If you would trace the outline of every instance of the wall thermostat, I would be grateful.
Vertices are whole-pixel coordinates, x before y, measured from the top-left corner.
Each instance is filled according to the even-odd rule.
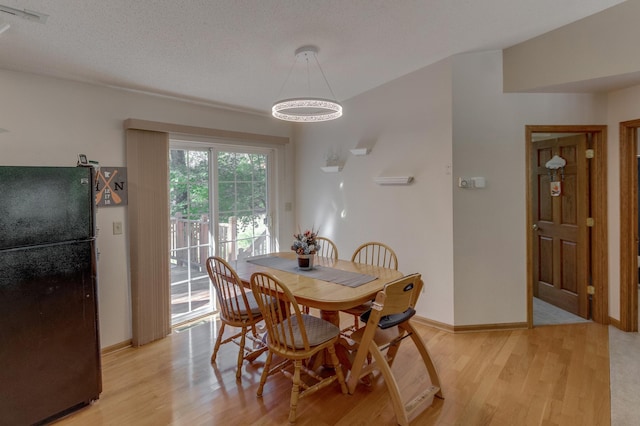
[[[472,177],[471,180],[472,186],[475,188],[485,188],[486,184],[486,181],[484,177]]]
[[[483,177],[473,177],[469,178],[465,177],[458,177],[458,187],[466,189],[477,189],[486,187],[486,179]]]

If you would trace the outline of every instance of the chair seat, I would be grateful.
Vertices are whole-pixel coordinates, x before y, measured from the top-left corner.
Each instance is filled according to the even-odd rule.
[[[303,314],[301,316],[306,331],[309,344],[311,347],[320,345],[336,337],[340,332],[339,328],[329,322],[311,315]],[[297,317],[293,316],[282,321],[282,327],[287,330],[290,321],[293,332],[294,339],[293,346],[296,349],[304,349],[304,345]],[[292,343],[288,341],[284,342],[280,341],[290,347]]]
[[[416,311],[412,308],[408,308],[407,310],[401,313],[386,315],[381,317],[379,322],[378,327],[382,329],[386,329],[397,325],[402,323],[406,321],[415,315]],[[367,323],[372,310],[368,310],[360,316],[361,321]]]
[[[372,340],[374,341],[376,345],[381,346],[385,345],[397,339],[401,334],[400,329],[396,326],[392,326],[394,327],[384,329],[378,328],[376,329]],[[363,327],[353,332],[350,336],[350,339],[359,344],[362,342],[363,335],[366,329]]]
[[[372,305],[372,301],[368,301],[363,304],[341,311],[354,316],[354,324],[345,328],[341,330],[342,334],[346,337],[350,337],[351,333],[352,333],[360,328],[358,323],[360,316],[371,310]]]
[[[237,309],[236,316],[238,313],[243,321],[249,318],[248,312],[250,311],[253,317],[260,317],[261,313],[257,303],[251,292],[246,293],[248,305],[248,310],[245,305],[241,295],[239,295],[230,299],[226,299],[226,303],[234,306],[238,306],[238,311]],[[237,316],[236,318],[226,318],[229,320],[238,320]]]
[[[246,292],[246,294],[248,305],[248,309],[246,309],[243,301],[241,296],[237,296],[231,299],[232,301],[231,303],[240,307],[239,312],[242,320],[247,320],[249,316],[247,312],[250,311],[254,318],[263,316],[262,315],[257,302],[255,298],[251,292]],[[275,303],[275,301],[272,302]]]

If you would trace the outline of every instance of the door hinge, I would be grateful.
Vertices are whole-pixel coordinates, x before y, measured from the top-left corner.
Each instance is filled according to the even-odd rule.
[[[595,154],[593,149],[587,149],[586,152],[586,157],[587,159],[591,159],[594,158]]]
[[[586,219],[586,226],[589,227],[593,227],[594,225],[594,219],[590,217]]]
[[[596,294],[595,293],[595,287],[591,285],[587,286],[587,294],[592,295]]]

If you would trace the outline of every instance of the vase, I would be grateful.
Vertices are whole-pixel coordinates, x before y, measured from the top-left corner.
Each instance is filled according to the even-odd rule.
[[[300,254],[302,255],[298,255],[298,268],[301,270],[309,270],[313,269],[314,264],[314,260],[315,254],[310,254],[306,255],[304,254]]]

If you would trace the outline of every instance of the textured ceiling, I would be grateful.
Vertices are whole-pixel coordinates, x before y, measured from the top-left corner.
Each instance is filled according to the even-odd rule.
[[[0,12],[0,21],[12,26],[0,36],[0,68],[34,73],[169,96],[192,101],[266,113],[277,98],[299,95],[329,96],[324,86],[314,80],[319,74],[311,67],[312,84],[307,93],[286,93],[295,88],[298,68],[294,69],[284,89],[283,84],[294,63],[294,51],[305,44],[319,47],[318,59],[337,99],[343,101],[386,82],[458,53],[505,48],[618,4],[620,0],[219,0],[0,0],[0,4],[22,10],[26,9],[50,15],[44,25]]]

